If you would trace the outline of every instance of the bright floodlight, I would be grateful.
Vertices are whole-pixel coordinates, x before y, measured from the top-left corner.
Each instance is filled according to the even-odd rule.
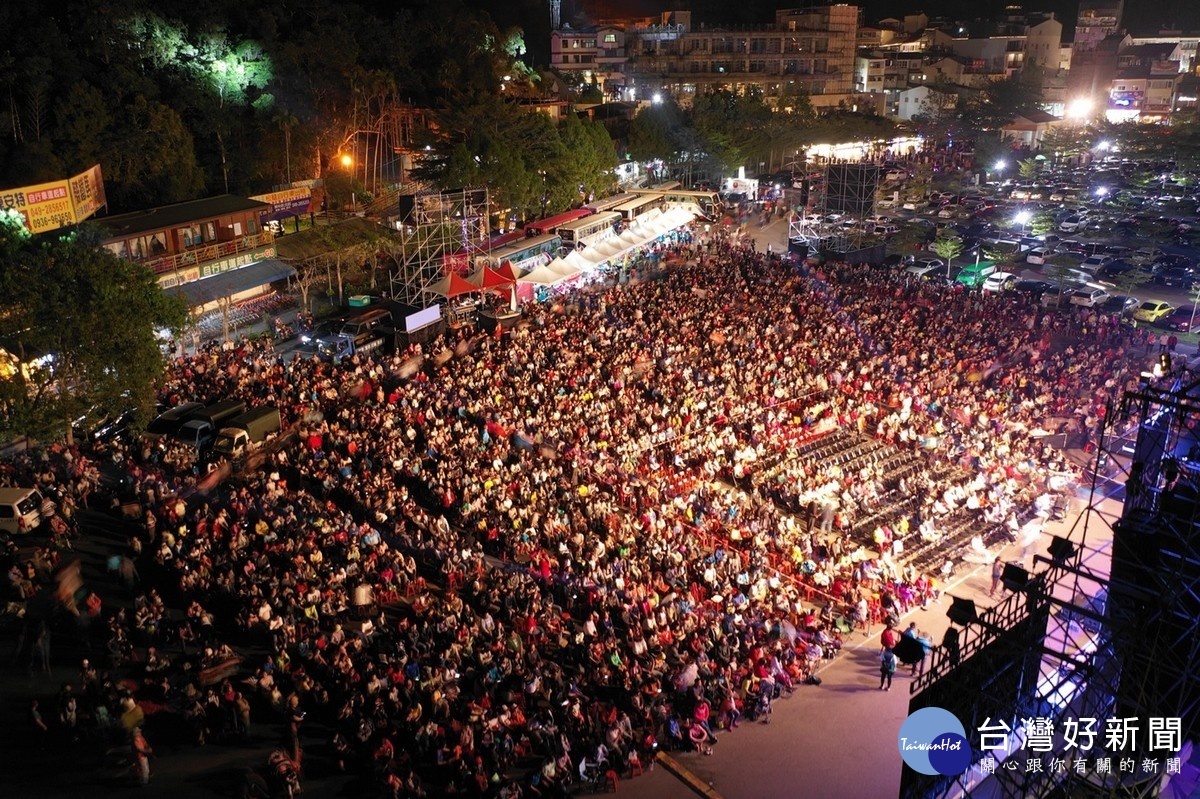
[[[1024,210],[1017,212],[1014,217],[1014,222],[1021,225],[1025,225],[1031,218],[1031,212]]]
[[[1067,108],[1067,116],[1076,119],[1083,119],[1088,117],[1091,113],[1094,105],[1091,99],[1083,97],[1071,101]]]
[[[662,95],[659,93],[655,93],[652,98],[653,103],[658,104],[662,102]]]
[[[1112,146],[1110,142],[1106,141],[1101,141],[1096,146],[1098,150],[1103,151],[1108,151]]]
[[[996,161],[993,167],[994,171],[999,171],[1003,170],[1007,166],[1006,162],[1002,159]]]
[[[353,162],[352,156],[348,154],[344,154],[339,158],[343,166],[348,168],[348,167],[352,166]]]
[[[1095,193],[1099,197],[1104,197],[1109,191],[1107,187],[1102,186],[1097,188]]]

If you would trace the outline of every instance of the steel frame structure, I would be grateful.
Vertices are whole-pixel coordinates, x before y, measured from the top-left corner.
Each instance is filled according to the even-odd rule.
[[[810,189],[809,203],[800,209],[799,215],[794,215],[789,224],[788,242],[799,242],[807,246],[810,253],[826,251],[847,253],[862,249],[867,237],[861,226],[849,229],[844,228],[840,220],[831,222],[827,218],[834,208],[843,208],[847,203],[864,210],[863,218],[876,216],[876,196],[878,188],[878,175],[868,190],[866,184],[848,186],[845,181],[840,182],[831,196],[829,180],[831,165],[823,165],[820,170],[820,176]]]
[[[401,218],[397,224],[401,240],[396,255],[396,267],[391,276],[391,292],[394,299],[410,305],[422,305],[428,302],[427,290],[452,272],[467,273],[473,269],[477,259],[488,254],[489,228],[488,222],[489,198],[487,188],[427,192],[411,197],[412,206],[406,218]]]
[[[935,648],[926,671],[912,683],[911,711],[941,702],[965,723],[972,750],[972,766],[960,777],[924,776],[905,768],[900,795],[904,798],[983,796],[1009,799],[1096,798],[1147,799],[1159,795],[1164,770],[1119,772],[1116,765],[1131,749],[1111,747],[1104,734],[1104,719],[1160,717],[1180,717],[1184,741],[1200,733],[1200,615],[1200,463],[1181,473],[1170,492],[1162,489],[1180,442],[1195,441],[1200,425],[1200,380],[1186,372],[1181,376],[1146,381],[1109,408],[1100,429],[1088,504],[1067,535],[1075,551],[1050,560],[1038,555],[1030,580],[962,629],[958,653]],[[1050,718],[1055,730],[1052,747],[1040,757],[1063,759],[1065,771],[1029,771],[1022,762],[1013,770],[1002,767],[1007,757],[1027,758],[1021,720],[1034,717]],[[1097,718],[1096,744],[1086,753],[1068,745],[1061,721]],[[982,738],[969,726],[985,719],[1004,721],[1013,731],[1000,751],[981,752]],[[1117,560],[1109,570],[1102,548],[1088,547],[1097,526],[1110,527]],[[1012,670],[1016,677],[1017,699],[988,690],[988,678]],[[1097,757],[1111,757],[1112,773],[1101,776],[1090,766],[1080,773],[1074,767],[1081,754],[1092,764]],[[1123,495],[1123,511],[1115,521],[1099,504]],[[1145,728],[1136,740],[1136,761],[1147,755]],[[978,767],[985,755],[997,761],[993,774]],[[1125,426],[1137,428],[1137,446],[1130,449]],[[959,708],[945,705],[959,696]]]

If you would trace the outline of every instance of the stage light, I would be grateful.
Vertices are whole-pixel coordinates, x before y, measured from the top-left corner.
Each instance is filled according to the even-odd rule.
[[[951,597],[952,603],[948,609],[946,615],[954,623],[965,626],[978,621],[978,613],[973,601],[965,598]]]
[[[1004,587],[1014,592],[1024,590],[1028,585],[1030,581],[1030,576],[1027,570],[1018,564],[1012,563],[1008,563],[1004,565],[1001,577],[1001,581]]]
[[[1060,566],[1068,558],[1074,555],[1076,551],[1074,544],[1067,539],[1061,536],[1054,536],[1048,548],[1048,553],[1051,557],[1053,563]]]

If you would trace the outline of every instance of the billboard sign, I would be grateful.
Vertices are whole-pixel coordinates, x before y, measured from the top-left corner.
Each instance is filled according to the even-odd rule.
[[[0,190],[0,206],[13,209],[22,215],[28,230],[34,234],[46,232],[73,225],[93,215],[106,201],[100,166],[96,165],[86,171],[68,180],[62,180],[14,189]]]
[[[92,216],[102,207],[106,207],[106,196],[100,164],[97,164],[82,173],[71,178],[69,184],[72,203],[74,207],[76,222],[82,221]]]
[[[71,225],[76,221],[67,180],[62,180],[22,188],[0,191],[0,205],[15,210],[23,216],[27,229],[32,233],[40,233]]]
[[[267,217],[270,220],[280,220],[308,213],[312,210],[312,189],[308,187],[287,189],[251,197],[249,199],[270,204],[272,208]]]

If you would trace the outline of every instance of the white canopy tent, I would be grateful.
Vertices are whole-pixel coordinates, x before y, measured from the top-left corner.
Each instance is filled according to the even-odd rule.
[[[518,279],[518,283],[530,283],[540,285],[553,285],[566,279],[567,276],[554,271],[548,265],[544,264],[538,266],[527,274]]]

